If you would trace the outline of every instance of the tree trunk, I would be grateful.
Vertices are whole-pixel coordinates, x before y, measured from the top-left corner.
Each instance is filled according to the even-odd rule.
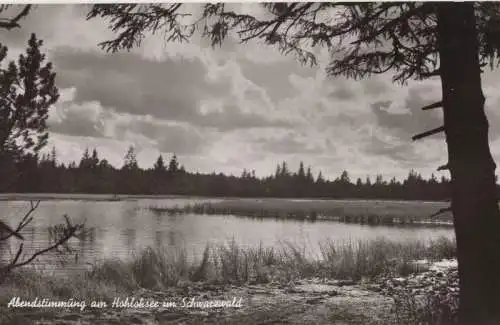
[[[488,123],[484,110],[484,98],[481,87],[481,75],[478,54],[478,34],[476,29],[473,3],[442,3],[438,5],[438,39],[444,110],[444,121],[449,163],[452,181],[452,207],[457,245],[457,253],[459,267],[460,295],[459,320],[461,325],[471,325],[500,324],[500,213],[497,201],[497,194],[495,178],[495,164],[490,152],[488,140]]]

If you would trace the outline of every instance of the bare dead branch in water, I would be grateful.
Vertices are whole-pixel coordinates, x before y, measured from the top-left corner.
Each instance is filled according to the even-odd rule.
[[[4,241],[12,236],[14,236],[22,240],[24,240],[23,236],[18,233],[24,229],[33,219],[31,215],[37,208],[39,205],[40,201],[36,201],[36,203],[33,203],[33,201],[30,201],[30,208],[18,225],[15,230],[11,228],[7,225],[4,222],[0,221],[0,227],[1,227],[8,232],[7,236],[1,237],[0,236],[0,241]]]
[[[72,224],[68,216],[64,214],[65,223],[54,226],[55,231],[48,230],[54,238],[54,242],[47,247],[43,249],[38,250],[25,259],[21,259],[24,248],[24,243],[20,244],[14,257],[7,265],[0,267],[0,276],[4,275],[16,268],[24,266],[34,261],[37,257],[54,250],[58,250],[61,246],[65,247],[67,251],[71,251],[68,245],[68,241],[72,238],[81,238],[84,231],[84,223]],[[0,223],[3,224],[11,230],[7,236],[0,238],[0,241],[4,241],[13,236],[23,240],[25,238],[18,233],[20,231],[33,221],[32,213],[36,210],[39,205],[40,201],[33,203],[31,200],[30,204],[30,208],[24,216],[15,230],[12,229],[0,221]]]

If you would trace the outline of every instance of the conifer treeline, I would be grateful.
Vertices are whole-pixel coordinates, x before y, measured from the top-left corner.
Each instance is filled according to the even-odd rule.
[[[109,164],[107,160],[100,158],[97,150],[85,150],[78,164],[74,162],[67,165],[57,162],[57,154],[54,147],[51,152],[40,157],[29,154],[12,161],[7,169],[3,171],[4,177],[0,191],[6,192],[63,193],[128,194],[168,194],[214,196],[259,197],[304,197],[384,199],[423,200],[446,200],[449,196],[449,180],[444,177],[437,179],[434,175],[429,179],[424,179],[418,172],[410,171],[406,179],[401,182],[393,178],[387,182],[381,175],[377,175],[373,181],[369,178],[352,181],[347,171],[343,171],[339,177],[334,180],[324,178],[321,172],[316,176],[302,162],[296,172],[291,171],[286,162],[277,165],[274,175],[262,178],[256,177],[254,171],[244,171],[239,177],[220,173],[204,174],[188,172],[179,163],[175,154],[168,162],[160,155],[151,169],[141,169],[138,165],[134,148],[130,147],[125,156],[123,166],[118,169]]]

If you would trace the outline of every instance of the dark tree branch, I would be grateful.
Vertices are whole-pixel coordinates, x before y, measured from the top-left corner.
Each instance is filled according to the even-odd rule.
[[[428,110],[441,107],[443,106],[443,102],[441,101],[435,103],[422,107],[422,110]]]
[[[418,140],[423,138],[429,136],[445,131],[445,127],[443,126],[437,128],[421,133],[416,135],[412,137],[412,140]]]
[[[432,4],[424,3],[423,5],[414,8],[407,11],[403,11],[398,17],[392,20],[387,23],[380,29],[371,34],[356,41],[352,42],[353,46],[361,43],[371,42],[378,37],[385,33],[390,31],[396,27],[397,25],[407,21],[413,16],[420,14],[424,14],[430,11]]]
[[[58,230],[55,234],[56,238],[54,243],[43,249],[37,251],[27,258],[21,261],[20,260],[24,247],[23,243],[20,244],[14,257],[8,264],[0,268],[0,280],[2,280],[1,275],[5,275],[13,269],[19,267],[24,266],[34,261],[37,257],[53,250],[58,250],[61,245],[70,251],[68,244],[69,239],[73,237],[78,238],[80,233],[84,228],[84,223],[73,225],[67,215],[64,214],[65,224],[57,225],[54,227]],[[0,241],[4,241],[13,236],[14,236],[20,239],[25,239],[18,233],[24,228],[33,220],[32,213],[36,210],[39,205],[40,201],[34,202],[30,200],[30,208],[24,216],[15,230],[0,221],[0,229],[8,231],[8,235],[0,238]]]
[[[12,18],[8,19],[4,19],[0,20],[0,28],[4,28],[5,29],[10,30],[14,28],[20,28],[19,22],[22,18],[27,16],[29,13],[32,5],[25,5],[23,9],[19,14]]]
[[[7,236],[1,237],[0,236],[0,241],[4,241],[12,236],[16,236],[18,238],[22,240],[24,240],[23,236],[18,233],[24,229],[32,220],[34,218],[30,215],[38,208],[40,201],[33,203],[33,201],[30,201],[30,208],[26,214],[24,216],[20,222],[15,230],[13,230],[5,224],[4,223],[0,221],[0,226],[6,226],[11,230]],[[9,230],[7,229],[4,228],[5,230]]]
[[[14,236],[17,238],[21,240],[25,240],[23,239],[25,238],[16,231],[2,221],[0,221],[0,230],[7,232],[7,236],[2,237],[1,236],[0,241],[7,240],[5,239],[12,237],[10,236]]]
[[[66,221],[66,225],[63,229],[63,233],[61,237],[53,244],[46,248],[35,252],[28,258],[20,262],[18,262],[21,255],[23,249],[23,245],[21,244],[13,260],[7,265],[1,268],[0,269],[0,273],[5,273],[10,271],[15,268],[27,265],[33,261],[39,256],[51,251],[57,249],[61,246],[66,244],[70,238],[75,237],[76,233],[84,228],[84,224],[72,225],[67,215],[63,215]]]
[[[428,72],[425,72],[421,73],[421,75],[423,78],[427,78],[435,76],[440,76],[440,70],[438,69]]]
[[[437,171],[448,170],[450,170],[450,168],[449,164],[444,164],[446,165],[439,166],[437,169]]]

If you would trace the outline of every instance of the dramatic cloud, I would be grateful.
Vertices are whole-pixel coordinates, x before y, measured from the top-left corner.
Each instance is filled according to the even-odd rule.
[[[315,75],[316,69],[306,66],[299,65],[290,56],[281,61],[268,63],[258,63],[245,58],[240,60],[241,72],[244,77],[251,82],[264,88],[267,94],[274,102],[278,102],[286,98],[293,97],[296,93],[290,82],[290,78],[292,74],[299,75],[303,77],[311,77]]]
[[[198,101],[211,96],[223,95],[228,85],[212,83],[206,80],[206,68],[198,59],[177,61],[167,60],[162,62],[145,59],[137,54],[123,53],[108,55],[101,52],[85,52],[68,49],[60,49],[53,52],[53,58],[55,65],[59,72],[58,85],[62,87],[74,87],[78,90],[75,101],[80,102],[96,100],[105,106],[114,108],[119,112],[135,114],[150,114],[154,117],[186,121],[197,114]]]
[[[288,132],[278,137],[262,138],[256,141],[260,144],[260,149],[266,152],[271,152],[275,154],[296,155],[300,155],[304,156],[312,154],[320,154],[326,151],[326,144],[321,145],[308,143],[307,137],[302,136],[298,136],[292,132]]]
[[[392,134],[403,140],[408,140],[413,135],[442,125],[442,119],[436,111],[422,111],[422,107],[438,100],[440,95],[439,92],[438,84],[417,84],[407,88],[407,95],[401,100],[383,100],[372,103],[371,107],[379,125],[385,128]]]

